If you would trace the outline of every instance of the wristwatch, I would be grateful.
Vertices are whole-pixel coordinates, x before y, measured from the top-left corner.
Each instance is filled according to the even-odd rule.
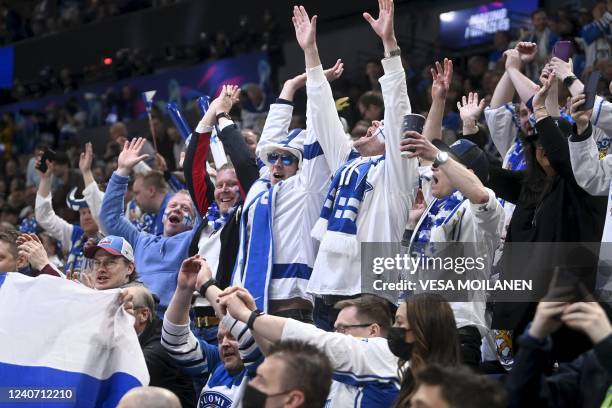
[[[216,115],[217,122],[218,121],[223,117],[229,120],[232,120],[231,116],[226,112],[222,112]]]
[[[217,281],[213,278],[211,278],[200,287],[198,291],[202,297],[205,297],[206,292],[209,287],[217,284]]]
[[[563,80],[563,84],[568,88],[572,85],[575,80],[577,80],[577,77],[573,75],[570,75]]]
[[[250,316],[247,322],[247,327],[251,330],[253,330],[253,326],[256,318],[264,314],[264,312],[258,309],[256,309],[252,311]]]
[[[401,54],[401,50],[398,46],[397,48],[393,49],[388,52],[385,51],[384,54],[384,58],[390,58],[396,56],[400,56]]]
[[[432,166],[435,168],[440,167],[438,166],[442,165],[448,161],[449,156],[447,152],[441,151],[440,151],[435,158]]]

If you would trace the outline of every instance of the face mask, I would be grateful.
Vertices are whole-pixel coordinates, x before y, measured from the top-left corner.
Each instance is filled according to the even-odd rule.
[[[285,392],[274,394],[268,395],[260,391],[254,387],[247,383],[243,397],[242,402],[242,408],[261,408],[265,407],[267,398],[272,397],[279,396],[289,392]]]
[[[392,327],[389,331],[387,339],[389,348],[392,353],[399,358],[406,361],[410,360],[411,358],[414,343],[406,343],[405,338],[407,331],[406,329],[398,327]]]

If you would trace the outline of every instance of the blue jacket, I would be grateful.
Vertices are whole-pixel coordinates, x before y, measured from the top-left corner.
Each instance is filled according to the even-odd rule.
[[[123,236],[134,248],[135,267],[145,285],[150,290],[158,296],[160,300],[158,312],[161,319],[176,288],[177,282],[177,275],[183,260],[187,258],[190,243],[201,220],[200,216],[196,218],[196,224],[192,230],[181,233],[171,237],[153,235],[145,232],[141,232],[124,217],[124,196],[127,190],[129,178],[113,173],[107,187],[101,209],[100,220],[109,235]]]

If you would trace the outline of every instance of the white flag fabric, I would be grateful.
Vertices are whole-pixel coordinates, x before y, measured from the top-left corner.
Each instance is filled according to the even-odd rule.
[[[0,407],[19,396],[19,402],[13,405],[23,407],[41,406],[66,407],[115,407],[123,395],[132,388],[149,384],[149,375],[133,324],[134,320],[119,304],[120,290],[95,291],[73,281],[45,275],[33,278],[17,273],[0,273]],[[60,392],[36,392],[36,390],[64,390]],[[34,390],[24,394],[18,390]]]

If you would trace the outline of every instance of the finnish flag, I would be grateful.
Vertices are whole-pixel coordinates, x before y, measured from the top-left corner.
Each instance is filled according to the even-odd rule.
[[[149,383],[149,375],[133,324],[134,320],[119,304],[120,290],[97,291],[66,279],[44,275],[34,278],[13,272],[0,274],[0,406],[6,403],[23,408],[49,406],[58,407],[115,407],[123,395],[131,389]]]

